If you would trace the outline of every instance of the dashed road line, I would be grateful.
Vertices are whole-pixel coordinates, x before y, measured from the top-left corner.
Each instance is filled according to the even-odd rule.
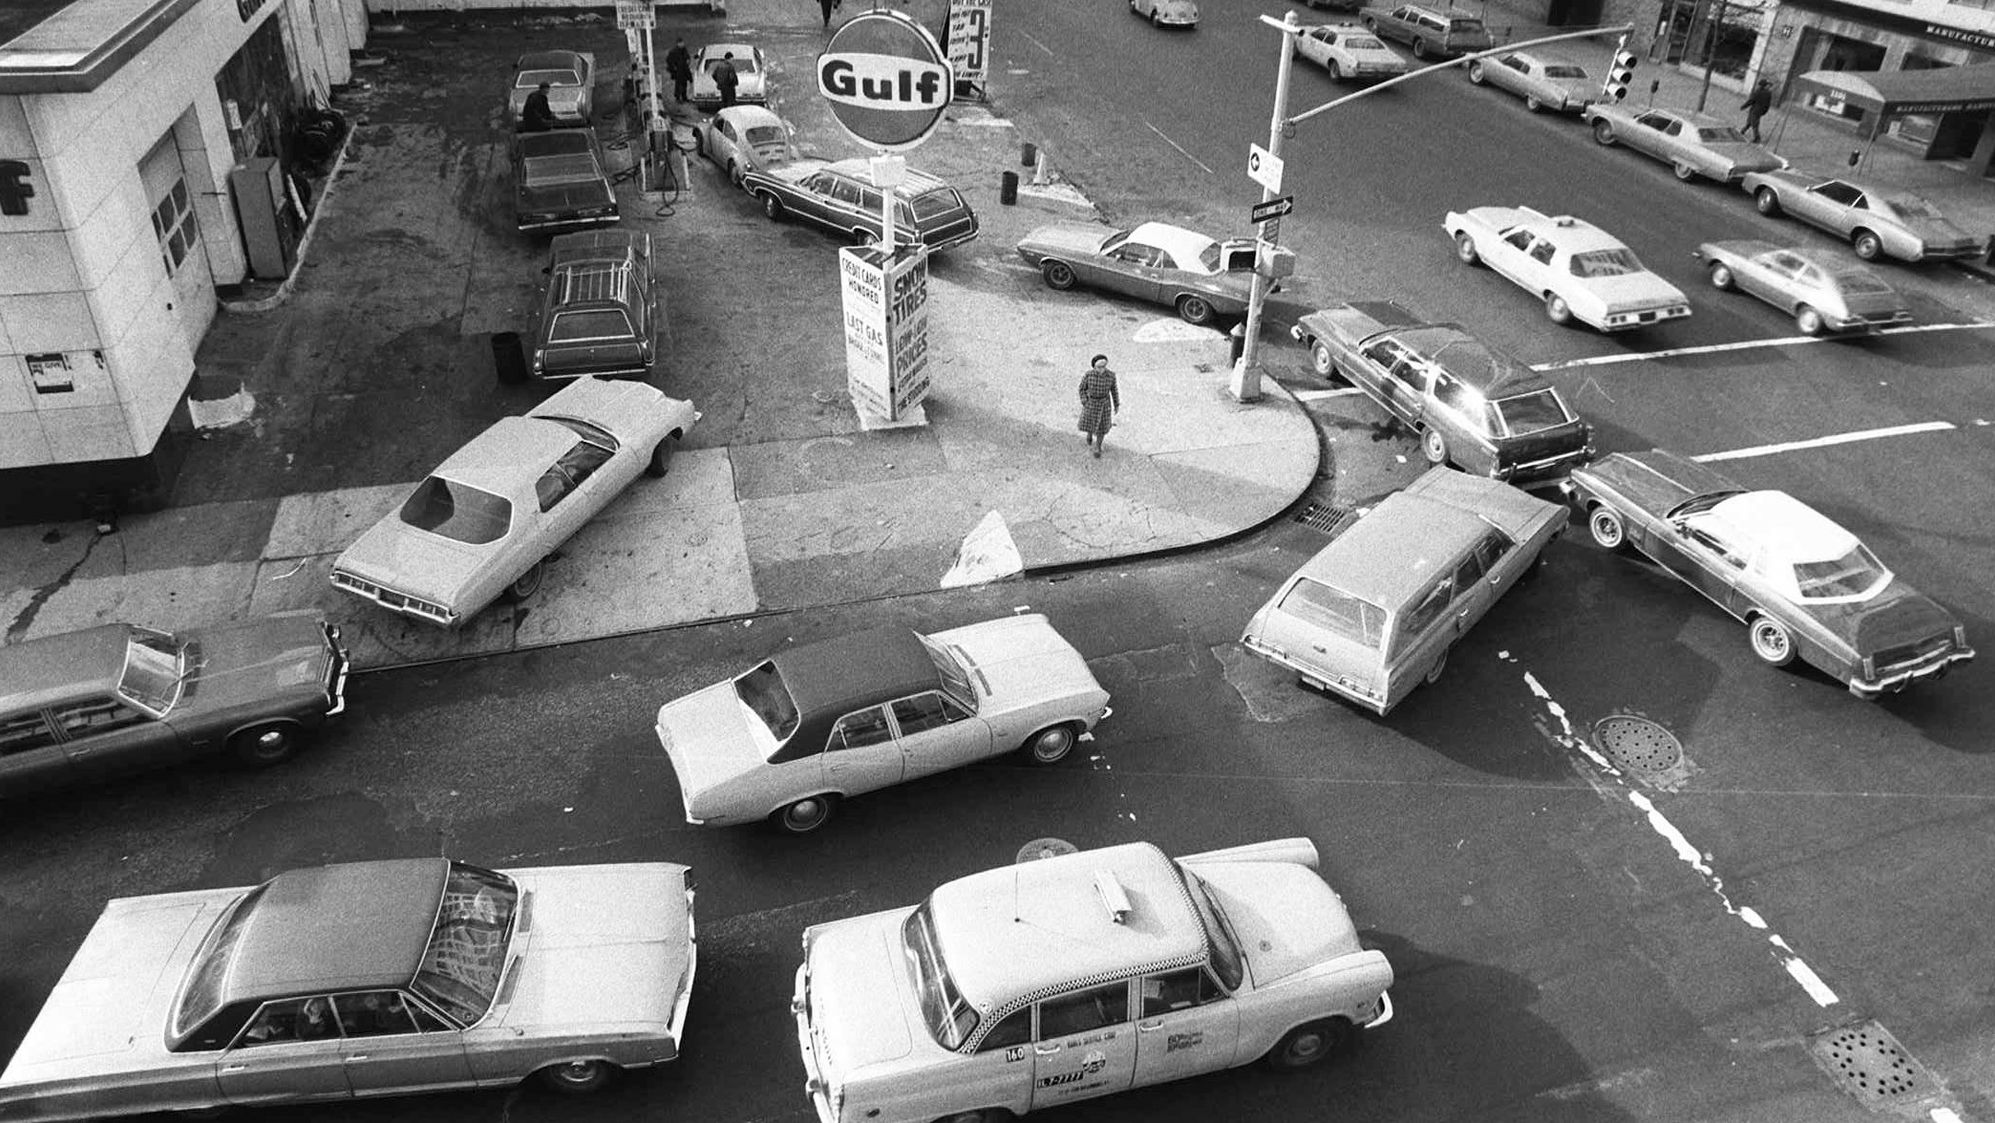
[[[1531,369],[1537,372],[1648,361],[1669,358],[1764,348],[1827,343],[1841,338],[1834,336],[1812,336],[1802,335],[1668,349],[1658,351],[1598,356],[1557,361],[1532,365]],[[1914,325],[1880,330],[1877,335],[1891,335],[1964,330],[1983,330],[1995,328],[1995,320],[1960,323]]]
[[[1021,30],[1017,32],[1027,39],[1050,57],[1058,57],[1055,52],[1037,39],[1028,32]]]
[[[1691,456],[1691,460],[1702,463],[1749,458],[1805,449],[1824,447],[1919,433],[1956,430],[1957,426],[1947,421],[1934,421],[1836,434],[1815,438]]]
[[[1203,163],[1154,125],[1146,120],[1144,124],[1148,127],[1174,149],[1186,158],[1209,174],[1215,174],[1212,168]]]

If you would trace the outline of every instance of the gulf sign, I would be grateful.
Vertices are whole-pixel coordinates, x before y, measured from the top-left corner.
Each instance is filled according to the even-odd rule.
[[[879,150],[901,150],[917,146],[929,136],[940,121],[953,96],[954,78],[945,54],[930,33],[913,19],[899,12],[884,10],[860,14],[841,26],[817,61],[818,87],[841,126],[856,139]]]

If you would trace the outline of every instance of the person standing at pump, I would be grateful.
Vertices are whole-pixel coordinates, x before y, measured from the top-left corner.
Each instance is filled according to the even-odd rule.
[[[739,77],[732,62],[733,56],[732,52],[726,52],[719,63],[712,68],[712,77],[719,91],[721,108],[735,106]]]
[[[1760,79],[1740,107],[1746,111],[1745,130],[1749,132],[1754,143],[1761,142],[1760,122],[1771,106],[1772,96],[1769,81]]]
[[[1116,374],[1108,367],[1108,356],[1099,353],[1091,359],[1090,368],[1083,374],[1078,388],[1081,409],[1078,427],[1089,445],[1095,458],[1102,456],[1102,444],[1120,407]]]
[[[550,84],[542,81],[533,93],[528,96],[523,107],[519,129],[525,132],[547,131],[553,127],[554,120],[549,97]]]
[[[673,85],[673,96],[675,103],[684,104],[687,100],[687,92],[692,76],[690,58],[685,46],[683,38],[678,38],[665,56],[664,62],[667,73]]]

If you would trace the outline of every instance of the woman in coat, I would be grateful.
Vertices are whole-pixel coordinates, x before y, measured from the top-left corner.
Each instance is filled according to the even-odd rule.
[[[1101,457],[1102,443],[1120,406],[1116,375],[1109,369],[1107,355],[1097,354],[1091,359],[1091,368],[1083,374],[1079,386],[1081,411],[1078,425],[1096,458]]]

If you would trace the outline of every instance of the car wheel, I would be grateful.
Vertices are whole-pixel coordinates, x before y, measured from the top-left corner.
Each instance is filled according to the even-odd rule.
[[[1334,358],[1326,343],[1318,341],[1312,345],[1311,352],[1313,368],[1318,376],[1327,379],[1336,379],[1338,372]]]
[[[1362,17],[1361,21],[1364,27],[1376,33],[1377,28],[1377,22],[1375,17],[1367,15]]]
[[[738,186],[742,183],[742,174],[737,161],[730,159],[727,164],[726,169],[727,175],[730,181]]]
[[[252,726],[232,734],[228,742],[229,751],[238,762],[253,767],[267,767],[287,761],[296,754],[299,731],[297,727],[289,723],[272,722]]]
[[[1782,212],[1777,192],[1772,187],[1761,187],[1755,194],[1755,205],[1760,214],[1774,217]]]
[[[1696,170],[1690,165],[1681,161],[1673,162],[1673,172],[1680,181],[1690,182],[1696,175]]]
[[[1486,81],[1482,64],[1480,60],[1471,63],[1467,69],[1467,78],[1472,84],[1481,85]]]
[[[1792,637],[1787,628],[1775,619],[1763,615],[1752,618],[1749,623],[1749,641],[1754,654],[1763,662],[1770,666],[1781,667],[1791,662],[1795,653]]]
[[[1195,325],[1203,325],[1209,323],[1215,316],[1209,301],[1195,294],[1186,294],[1177,301],[1176,309],[1179,315],[1185,322]]]
[[[1612,124],[1604,120],[1595,120],[1592,130],[1592,136],[1596,143],[1605,146],[1610,146],[1616,143]]]
[[[537,1075],[546,1087],[567,1094],[582,1094],[596,1091],[607,1085],[613,1079],[616,1069],[607,1062],[599,1060],[581,1060],[555,1065],[539,1070]]]
[[[1556,293],[1548,293],[1545,297],[1545,307],[1548,318],[1555,324],[1564,325],[1570,322],[1572,317],[1570,308],[1565,299]]]
[[[696,153],[707,158],[711,158],[712,153],[706,130],[695,127],[693,131]]]
[[[545,559],[537,561],[527,570],[506,587],[500,599],[513,603],[523,602],[531,598],[538,592],[544,579]]]
[[[1430,465],[1440,466],[1449,463],[1449,452],[1445,436],[1438,429],[1428,428],[1422,435],[1421,442],[1423,455]]]
[[[1077,742],[1074,729],[1067,725],[1057,725],[1040,731],[1028,740],[1022,748],[1031,763],[1039,765],[1049,765],[1057,763],[1068,756]]]
[[[1464,231],[1455,235],[1455,248],[1458,259],[1465,264],[1473,265],[1479,262],[1479,253],[1471,236]]]
[[[830,795],[814,795],[794,802],[776,812],[772,818],[782,830],[791,834],[806,834],[819,828],[831,818],[837,797]]]
[[[1342,81],[1342,75],[1340,65],[1334,60],[1326,60],[1325,66],[1328,73],[1329,78],[1334,81]]]
[[[1714,263],[1710,266],[1709,273],[1710,284],[1715,288],[1722,291],[1729,291],[1734,287],[1735,279],[1731,269],[1723,263]]]
[[[1053,260],[1045,260],[1041,266],[1042,277],[1049,288],[1064,291],[1073,288],[1077,282],[1077,278],[1072,268],[1064,262]]]
[[[762,208],[765,216],[771,220],[780,220],[783,216],[785,208],[780,200],[774,193],[764,191],[761,195]]]
[[[1415,58],[1424,61],[1428,59],[1429,55],[1423,38],[1416,36],[1411,43],[1411,52]]]
[[[1596,506],[1588,514],[1587,526],[1590,534],[1596,544],[1609,551],[1619,551],[1625,547],[1627,539],[1624,520],[1618,511],[1606,506]]]
[[[1526,95],[1524,102],[1527,111],[1534,114],[1542,112],[1544,106],[1542,102],[1534,96]]]
[[[1000,1108],[984,1108],[951,1113],[938,1119],[935,1123],[998,1123],[1015,1118],[1010,1111]]]
[[[1348,1052],[1357,1047],[1362,1031],[1343,1018],[1332,1018],[1294,1028],[1282,1037],[1266,1056],[1267,1066],[1278,1071],[1297,1071],[1311,1067],[1334,1055]]]
[[[1449,651],[1444,649],[1427,671],[1423,678],[1424,682],[1431,685],[1438,682],[1443,675],[1448,659]]]
[[[1807,304],[1802,304],[1795,310],[1794,317],[1798,329],[1802,334],[1812,336],[1822,333],[1825,326],[1824,320],[1820,312]]]
[[[1881,239],[1874,233],[1866,229],[1858,228],[1852,235],[1852,243],[1854,251],[1859,258],[1865,261],[1871,261],[1879,257],[1882,251]]]
[[[646,465],[646,473],[653,478],[662,478],[668,474],[678,441],[677,437],[668,435],[660,440],[654,449]]]
[[[862,248],[876,245],[879,241],[879,235],[871,229],[855,229],[852,233],[852,240],[854,245]]]

